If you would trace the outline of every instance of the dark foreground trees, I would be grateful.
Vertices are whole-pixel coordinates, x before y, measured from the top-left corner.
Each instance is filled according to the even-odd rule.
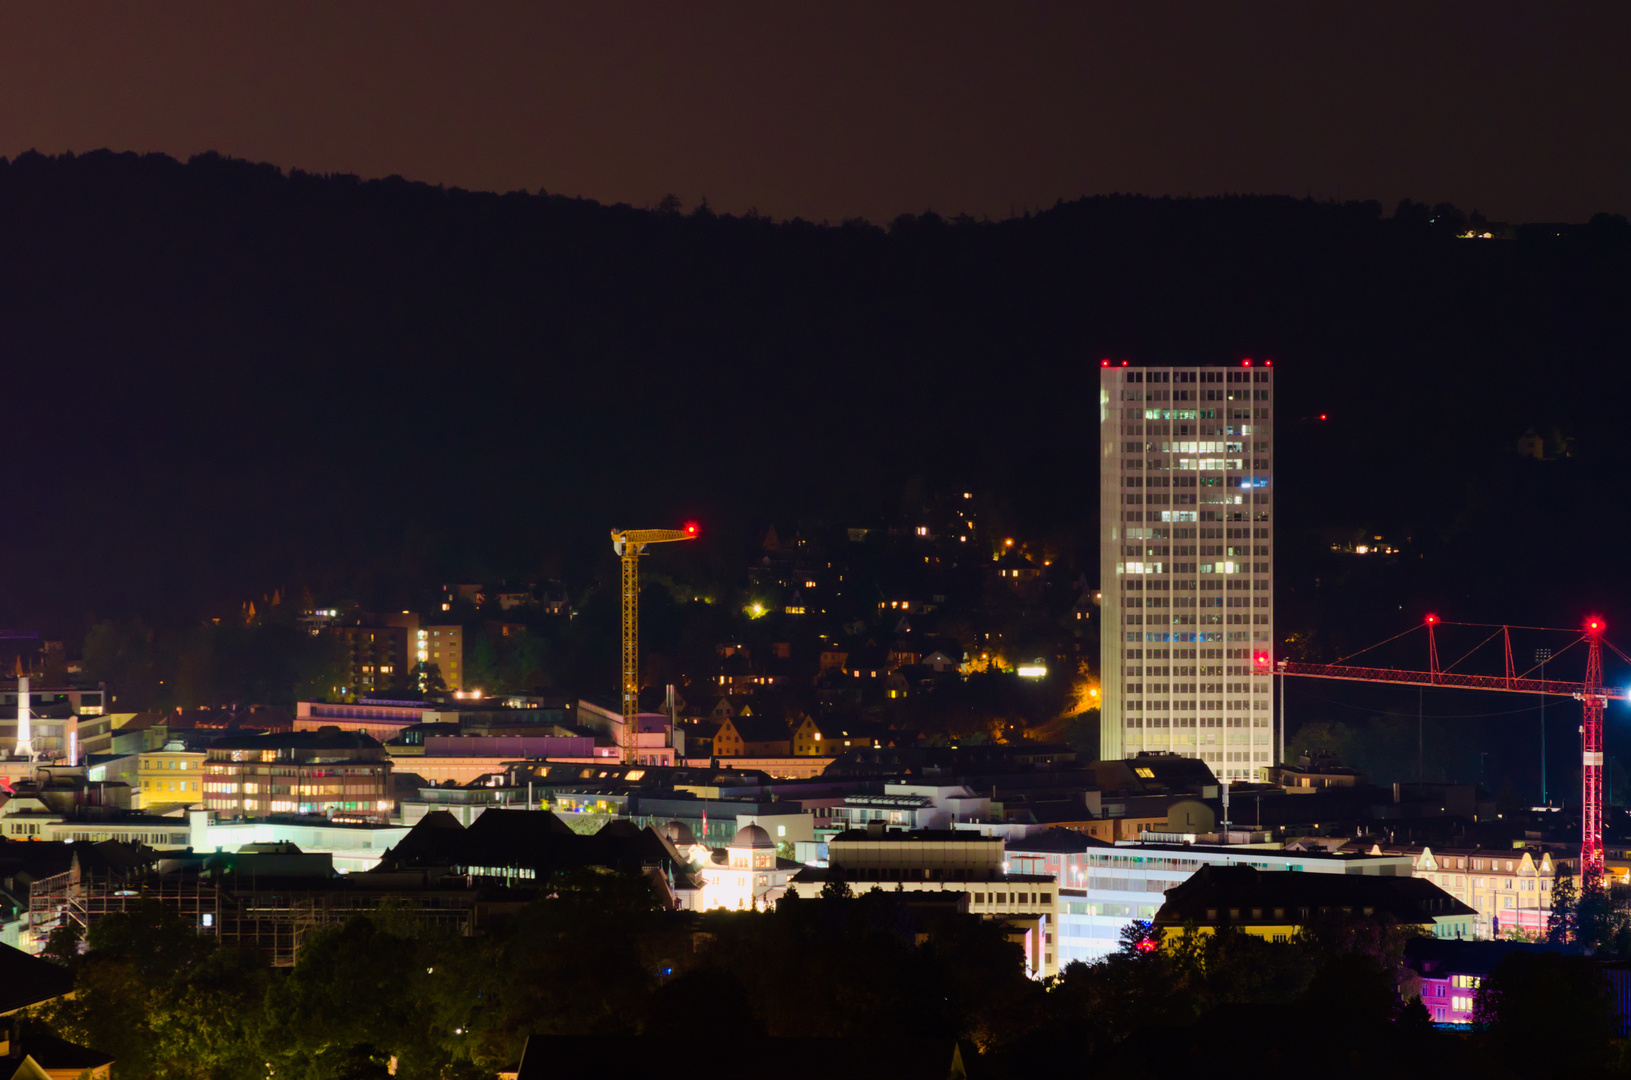
[[[1401,1065],[1489,1077],[1593,1076],[1616,1061],[1613,1019],[1589,960],[1551,955],[1515,957],[1486,984],[1474,1035],[1436,1031],[1418,1000],[1399,1001],[1404,930],[1363,920],[1334,920],[1277,944],[1236,931],[1128,934],[1121,952],[1100,964],[1071,964],[1047,986],[1024,977],[1018,945],[989,923],[908,903],[911,894],[881,891],[786,899],[775,911],[689,915],[660,911],[642,881],[587,870],[558,880],[555,898],[531,904],[469,938],[392,905],[309,936],[293,970],[270,970],[256,955],[219,947],[153,901],[95,923],[82,953],[64,936],[54,954],[76,970],[77,994],[36,1013],[29,1021],[117,1056],[121,1078],[360,1080],[474,1080],[514,1064],[529,1033],[668,1037],[681,1050],[721,1030],[772,1035],[959,1038],[980,1076],[1001,1080],[1054,1073],[1194,1077],[1230,1060],[1260,1076],[1376,1076]]]

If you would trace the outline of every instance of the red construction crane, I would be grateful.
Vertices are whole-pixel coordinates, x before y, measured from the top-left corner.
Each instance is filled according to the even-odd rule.
[[[1277,669],[1284,675],[1355,681],[1535,694],[1571,696],[1583,703],[1583,792],[1581,866],[1582,877],[1601,877],[1605,870],[1602,836],[1603,806],[1603,720],[1607,701],[1631,699],[1627,692],[1605,690],[1602,675],[1602,648],[1605,644],[1623,659],[1631,658],[1603,638],[1606,625],[1602,617],[1588,617],[1583,631],[1568,647],[1584,642],[1587,656],[1585,682],[1533,679],[1515,672],[1512,656],[1510,629],[1555,630],[1551,628],[1462,623],[1446,624],[1430,613],[1424,620],[1429,646],[1428,671],[1417,671],[1338,664],[1325,665],[1281,660]],[[1504,646],[1505,674],[1500,676],[1466,674],[1440,669],[1435,630],[1440,625],[1481,626],[1495,630],[1473,652],[1499,634]],[[1258,656],[1257,665],[1266,667],[1266,657]]]

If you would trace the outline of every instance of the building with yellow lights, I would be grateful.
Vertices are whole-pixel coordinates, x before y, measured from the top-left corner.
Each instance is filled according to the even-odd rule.
[[[1545,849],[1512,849],[1448,848],[1436,850],[1427,846],[1371,845],[1370,854],[1406,854],[1412,859],[1416,876],[1432,882],[1476,911],[1473,938],[1495,938],[1519,932],[1530,937],[1544,936],[1550,924],[1551,891],[1556,874],[1576,875],[1578,858],[1554,855]]]
[[[455,624],[426,626],[416,630],[416,661],[422,665],[435,665],[448,691],[464,691],[463,627]]]
[[[1368,920],[1416,929],[1435,938],[1472,940],[1478,912],[1424,878],[1361,874],[1319,874],[1260,870],[1248,865],[1205,865],[1165,893],[1166,899],[1154,916],[1153,925],[1168,932],[1167,942],[1190,926],[1202,934],[1211,934],[1226,926],[1266,940],[1285,943],[1306,926],[1325,921]]]
[[[255,818],[278,814],[312,814],[343,820],[389,822],[394,808],[390,778],[392,764],[381,742],[365,734],[345,732],[334,726],[317,730],[222,738],[210,744],[204,765],[205,808],[227,818]]]
[[[136,778],[132,798],[132,808],[159,813],[185,805],[203,805],[204,752],[186,750],[185,744],[170,741],[160,750],[143,752],[138,755]]]

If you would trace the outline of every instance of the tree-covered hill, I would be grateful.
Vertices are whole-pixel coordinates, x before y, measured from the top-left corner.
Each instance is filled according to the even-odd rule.
[[[1272,356],[1279,372],[1281,558],[1285,611],[1317,622],[1328,530],[1351,528],[1409,536],[1425,567],[1359,591],[1477,607],[1466,616],[1561,618],[1630,584],[1615,559],[1627,512],[1617,486],[1631,308],[1631,226],[1608,216],[1575,228],[1520,227],[1512,240],[1463,241],[1458,211],[1255,197],[1191,200],[1096,196],[1003,222],[906,216],[884,227],[718,216],[703,207],[644,210],[543,194],[477,194],[405,182],[303,174],[206,155],[189,161],[104,152],[0,161],[0,354],[5,364],[12,520],[0,540],[0,620],[70,633],[88,611],[177,621],[273,588],[342,589],[380,607],[437,577],[609,574],[605,530],[701,518],[720,566],[736,566],[766,520],[858,520],[890,513],[908,476],[996,492],[1020,529],[1075,531],[1082,565],[1094,568],[1098,358],[1211,363]],[[1528,426],[1573,441],[1571,458],[1520,462],[1513,446]]]

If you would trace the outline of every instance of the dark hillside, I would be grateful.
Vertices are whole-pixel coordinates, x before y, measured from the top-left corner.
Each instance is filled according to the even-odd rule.
[[[89,610],[175,621],[275,586],[365,589],[364,602],[389,603],[415,578],[602,571],[606,528],[699,518],[728,546],[766,519],[838,520],[888,511],[912,475],[998,492],[1022,529],[1075,531],[1092,566],[1098,357],[1211,362],[1271,356],[1281,373],[1280,442],[1288,611],[1316,618],[1322,529],[1352,527],[1417,537],[1432,570],[1365,587],[1422,602],[1510,606],[1507,618],[1572,619],[1577,603],[1631,604],[1617,539],[1628,524],[1624,486],[1631,228],[1609,217],[1565,232],[1533,227],[1506,241],[1458,241],[1453,214],[1253,197],[1183,201],[1099,196],[1005,223],[906,217],[885,228],[638,210],[546,195],[466,193],[408,183],[306,175],[206,155],[190,161],[100,153],[0,162],[0,353],[5,360],[13,521],[1,543],[0,620],[52,628]],[[1531,424],[1574,439],[1575,457],[1556,462],[1519,462],[1512,447]]]

